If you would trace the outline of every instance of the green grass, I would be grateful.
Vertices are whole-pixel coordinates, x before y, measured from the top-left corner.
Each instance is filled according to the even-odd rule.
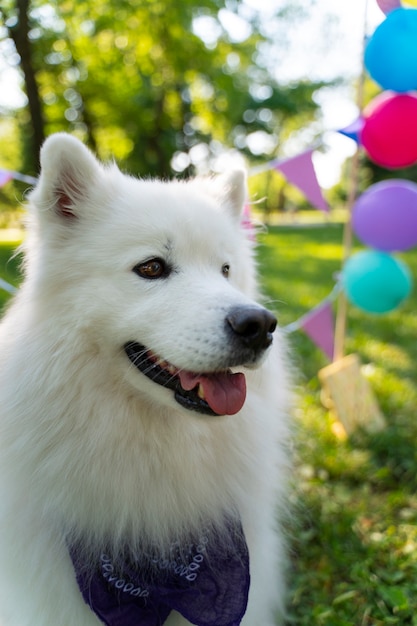
[[[338,439],[333,432],[331,419],[321,404],[317,371],[328,363],[326,358],[301,331],[293,333],[290,338],[296,368],[299,397],[296,415],[294,487],[293,503],[295,522],[288,530],[292,548],[292,573],[289,625],[318,626],[342,626],[417,625],[417,367],[417,296],[416,291],[402,308],[383,317],[369,316],[352,307],[349,312],[347,353],[356,352],[367,366],[368,374],[388,424],[386,430],[374,437],[361,433],[346,441]],[[290,323],[319,303],[333,288],[336,273],[340,270],[342,231],[338,225],[317,226],[309,228],[273,227],[260,238],[259,261],[269,305],[278,315],[281,325]],[[18,284],[17,260],[8,261],[14,247],[13,242],[0,242],[0,276],[12,284]],[[417,283],[417,248],[402,256],[411,268]],[[7,294],[0,290],[0,307],[7,299]]]
[[[19,268],[21,261],[21,256],[13,256],[17,246],[21,242],[13,239],[9,240],[2,240],[1,235],[1,229],[0,232],[0,278],[1,278],[13,286],[18,286],[20,277],[18,268]],[[0,310],[2,309],[9,299],[9,293],[0,288]]]
[[[368,364],[367,372],[388,425],[382,433],[372,437],[360,432],[349,441],[342,441],[333,434],[332,421],[321,404],[317,371],[327,363],[326,358],[301,331],[290,335],[298,377],[299,400],[296,415],[294,505],[297,521],[289,531],[292,542],[293,574],[289,624],[339,626],[376,626],[382,624],[417,624],[417,318],[417,297],[416,292],[400,309],[386,316],[371,316],[351,307],[349,311],[347,353],[358,353],[363,363]],[[332,290],[335,274],[340,270],[342,227],[333,225],[313,228],[272,228],[261,239],[259,258],[266,293],[282,324],[293,321],[312,308]],[[417,249],[402,255],[417,279]]]

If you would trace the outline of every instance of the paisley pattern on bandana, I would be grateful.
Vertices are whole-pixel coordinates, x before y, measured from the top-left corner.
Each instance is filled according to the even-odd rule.
[[[79,587],[85,601],[106,626],[162,626],[173,609],[196,626],[239,626],[246,611],[250,579],[248,550],[240,524],[234,523],[227,542],[221,539],[217,541],[214,532],[185,547],[174,543],[166,555],[144,554],[139,563],[132,564],[129,560],[116,568],[110,556],[104,553],[99,558],[96,572],[92,575],[82,567],[76,547],[70,550]]]

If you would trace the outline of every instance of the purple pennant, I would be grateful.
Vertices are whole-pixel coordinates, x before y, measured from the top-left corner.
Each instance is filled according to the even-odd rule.
[[[334,322],[332,306],[331,302],[326,301],[319,305],[306,315],[302,322],[302,326],[301,327],[314,343],[332,360],[334,353]]]
[[[362,116],[360,116],[353,122],[347,126],[337,131],[341,134],[349,138],[354,140],[358,144],[360,144],[360,138],[362,129],[364,125],[364,120]]]
[[[291,183],[298,187],[311,203],[317,208],[325,212],[329,212],[329,208],[323,196],[321,188],[318,182],[312,159],[312,154],[315,150],[311,149],[303,153],[294,157],[281,162],[276,163],[275,169],[281,172],[287,179]]]
[[[0,170],[0,188],[7,184],[13,177],[11,173],[6,170]]]
[[[248,237],[251,241],[255,241],[255,230],[251,215],[251,210],[249,204],[245,203],[241,219],[241,225],[243,229],[245,229]]]
[[[399,8],[403,5],[402,4],[400,0],[377,0],[377,3],[382,12],[386,15],[395,9]]]

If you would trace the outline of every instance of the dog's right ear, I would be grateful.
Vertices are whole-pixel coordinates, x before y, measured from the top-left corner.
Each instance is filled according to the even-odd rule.
[[[88,198],[90,189],[97,184],[102,174],[102,169],[99,163],[90,151],[76,138],[66,133],[57,133],[47,138],[41,150],[40,158],[41,170],[39,182],[31,196],[39,208],[52,210],[62,219],[72,221],[80,216],[79,210],[84,201]]]

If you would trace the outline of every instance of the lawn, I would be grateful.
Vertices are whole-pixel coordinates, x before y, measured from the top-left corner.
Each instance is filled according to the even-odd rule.
[[[387,421],[387,428],[376,437],[360,433],[348,441],[335,437],[332,421],[321,403],[317,371],[328,363],[326,358],[301,331],[289,335],[297,372],[298,401],[294,440],[295,462],[293,504],[295,522],[287,528],[291,546],[292,571],[289,626],[295,624],[306,626],[366,626],[417,624],[417,367],[417,292],[401,309],[381,317],[365,315],[353,307],[349,312],[347,352],[359,353]],[[307,228],[273,227],[260,237],[259,262],[268,304],[278,315],[281,325],[293,322],[321,301],[331,290],[340,267],[342,231],[340,226],[331,224]],[[12,284],[18,284],[17,260],[9,260],[15,243],[0,241],[0,276]],[[403,255],[417,283],[417,249]],[[7,299],[7,294],[0,290],[0,307]]]

